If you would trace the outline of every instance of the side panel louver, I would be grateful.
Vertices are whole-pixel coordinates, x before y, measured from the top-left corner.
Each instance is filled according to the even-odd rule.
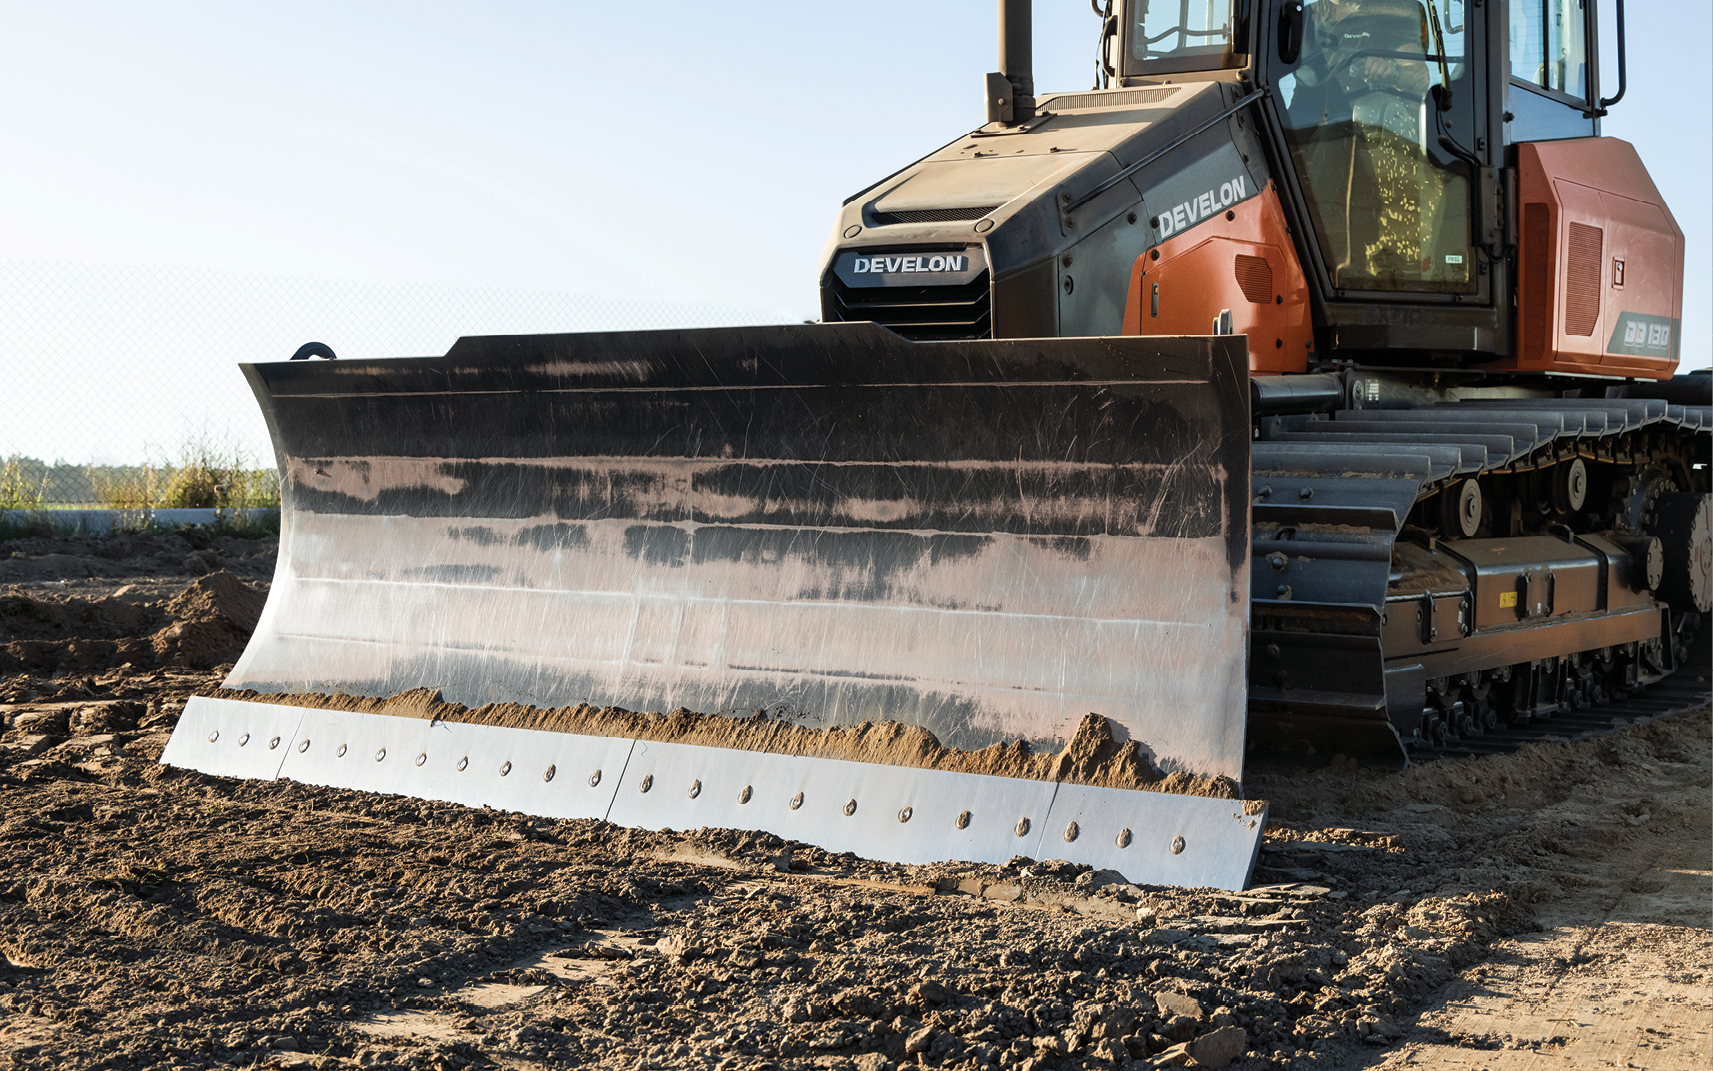
[[[1247,299],[1251,302],[1259,304],[1272,304],[1274,293],[1272,268],[1264,258],[1239,253],[1235,258],[1234,268],[1236,281]]]
[[[1523,206],[1521,262],[1521,317],[1522,355],[1525,360],[1538,361],[1545,357],[1551,311],[1549,253],[1551,227],[1549,206],[1545,203],[1531,202]]]
[[[1601,228],[1570,221],[1565,292],[1564,330],[1568,335],[1591,336],[1599,320],[1603,235]]]

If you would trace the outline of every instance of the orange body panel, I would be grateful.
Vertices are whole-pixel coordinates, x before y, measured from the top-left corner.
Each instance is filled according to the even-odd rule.
[[[1223,309],[1231,312],[1232,332],[1249,336],[1250,374],[1275,374],[1305,371],[1313,342],[1308,290],[1274,186],[1271,182],[1259,195],[1172,237],[1138,259],[1133,267],[1123,325],[1125,335],[1207,334]]]
[[[1670,378],[1678,362],[1682,307],[1683,235],[1631,144],[1611,137],[1518,144],[1518,332],[1514,356],[1490,368],[1648,378]]]

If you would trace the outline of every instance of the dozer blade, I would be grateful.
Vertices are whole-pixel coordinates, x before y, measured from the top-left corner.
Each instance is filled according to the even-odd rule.
[[[950,749],[1016,742],[1057,751],[1088,712],[1104,715],[1160,771],[1237,779],[1242,765],[1246,677],[1249,422],[1246,356],[1242,338],[1125,338],[912,343],[871,324],[461,339],[445,357],[244,365],[270,425],[282,477],[282,533],[277,574],[260,624],[226,687],[264,692],[387,697],[420,687],[472,708],[494,703],[769,714],[817,728],[889,720],[926,728]],[[750,752],[547,733],[525,744],[525,730],[198,700],[165,760],[237,776],[275,776],[663,827],[739,824],[829,844],[874,825],[849,848],[880,858],[1002,860],[1035,845],[1055,857],[1125,855],[1131,879],[1242,885],[1260,828],[1234,801]],[[470,790],[444,769],[446,735],[483,736],[490,743],[456,745],[470,768],[529,766],[532,792]],[[758,798],[806,778],[810,798],[842,794],[851,811],[733,805],[738,786]],[[216,760],[212,737],[279,741],[281,764]],[[649,755],[675,785],[645,808],[622,788]],[[339,772],[359,750],[370,767],[400,758],[397,773]],[[946,820],[986,793],[981,829]],[[1077,828],[1048,831],[1056,812],[1083,814]],[[231,719],[275,718],[265,730],[245,730]],[[705,798],[675,781],[710,785]]]

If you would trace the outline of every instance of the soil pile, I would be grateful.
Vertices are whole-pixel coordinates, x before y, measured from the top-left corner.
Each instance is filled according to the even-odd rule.
[[[13,587],[0,596],[0,672],[93,672],[129,664],[133,668],[176,666],[205,669],[237,660],[265,603],[266,594],[223,570],[197,578],[169,600],[154,599],[130,586],[122,586],[111,593],[94,598],[50,593],[49,589]]]
[[[266,601],[266,594],[222,570],[199,578],[167,604],[166,609],[175,621],[150,637],[150,645],[159,663],[205,668],[236,661],[254,630]]]
[[[160,622],[164,616],[154,607],[130,602],[121,597],[105,596],[94,599],[37,597],[14,587],[0,595],[0,637],[7,642],[60,641],[72,639],[113,640],[141,635]]]

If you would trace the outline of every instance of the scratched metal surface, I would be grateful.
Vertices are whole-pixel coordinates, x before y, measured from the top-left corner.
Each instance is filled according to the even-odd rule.
[[[319,709],[306,710],[278,776],[305,783],[442,800],[557,818],[606,818],[633,745],[632,740]]]
[[[161,763],[212,775],[254,779],[273,779],[278,774],[306,712],[305,708],[192,696],[178,720],[162,756]]]
[[[245,366],[273,433],[284,485],[280,564],[261,625],[227,684],[242,688],[382,695],[429,686],[462,703],[609,704],[638,710],[773,711],[814,726],[891,718],[927,727],[951,747],[1020,739],[1055,747],[1090,710],[1110,717],[1167,768],[1238,777],[1243,753],[1248,571],[1248,396],[1242,339],[1084,339],[912,344],[869,324],[461,340],[446,357]]]

